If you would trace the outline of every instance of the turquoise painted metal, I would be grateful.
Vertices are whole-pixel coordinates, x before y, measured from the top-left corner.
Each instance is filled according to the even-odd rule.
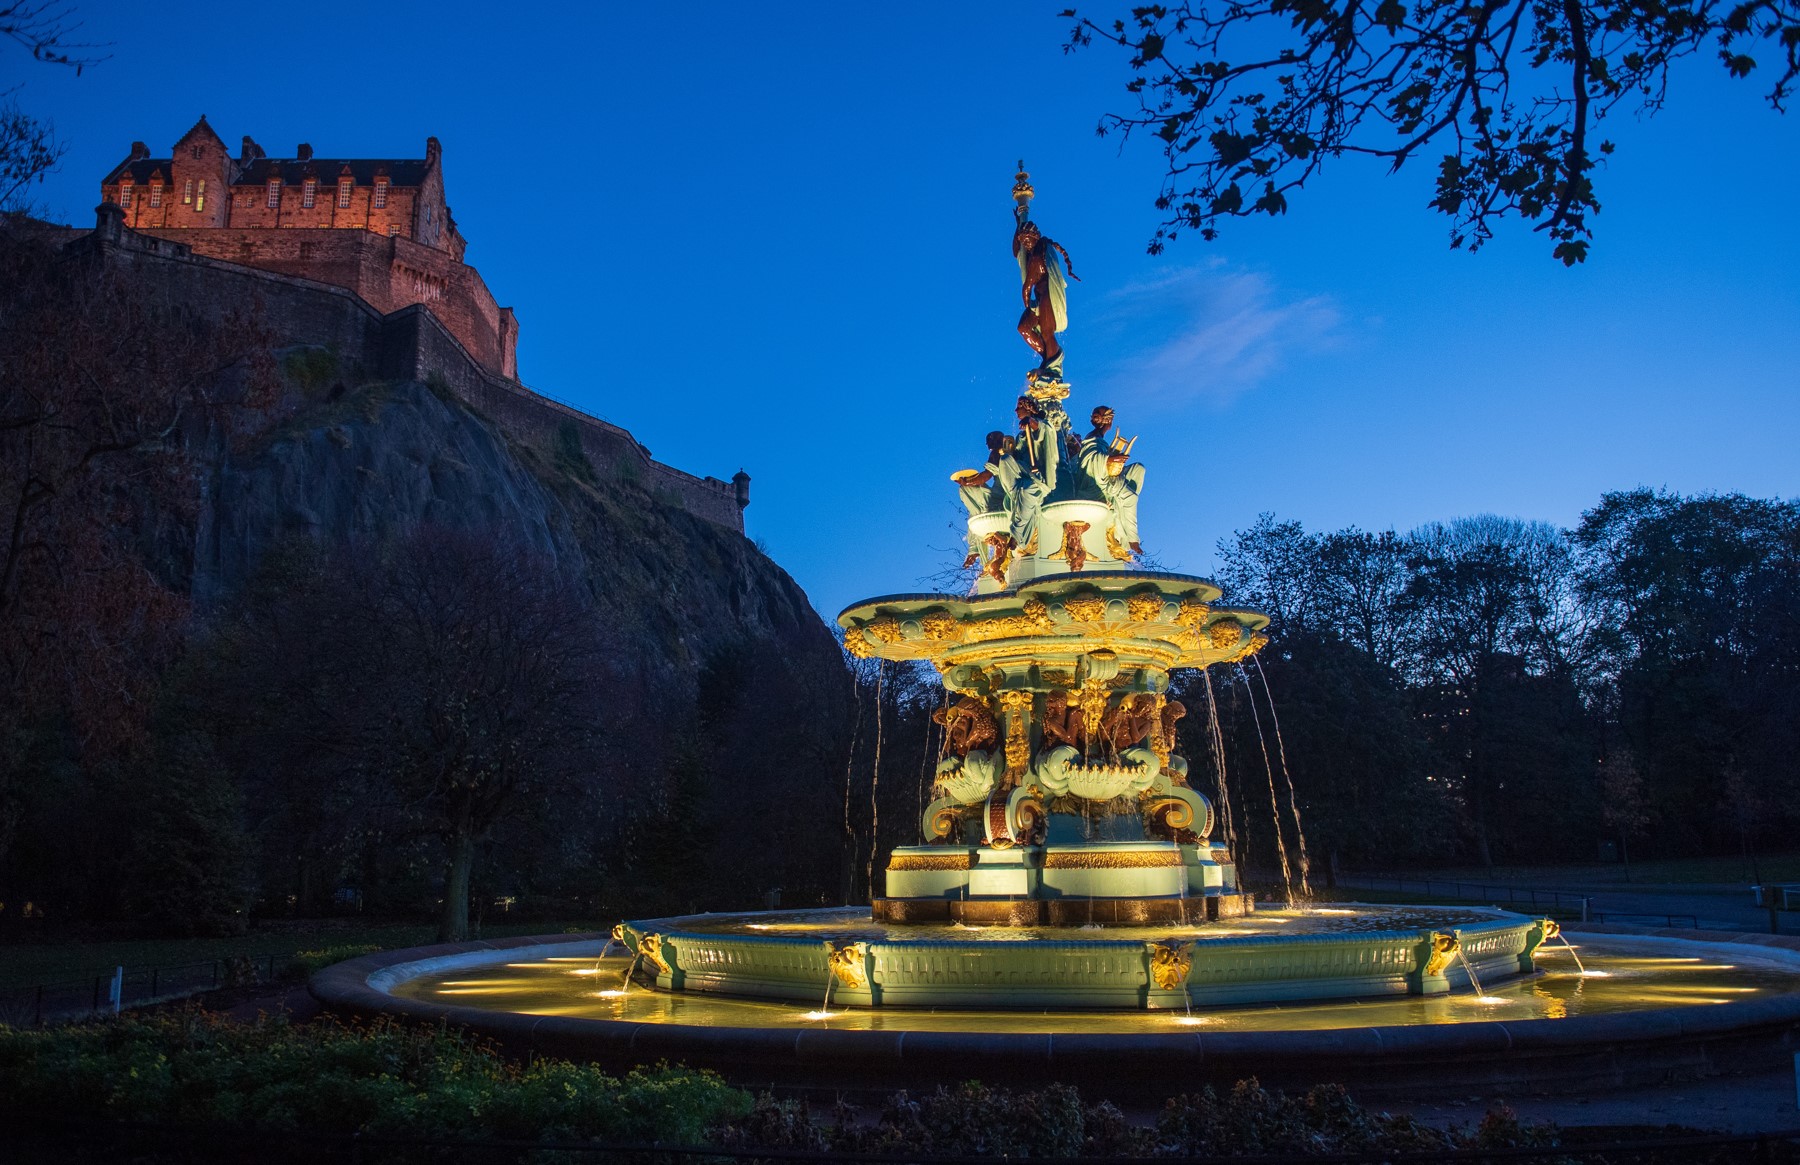
[[[1194,938],[1191,930],[1157,938],[1110,939],[1071,929],[1056,937],[1008,935],[1004,928],[959,936],[905,937],[905,927],[825,926],[826,936],[757,934],[756,927],[778,927],[793,916],[781,912],[736,917],[728,923],[707,916],[624,923],[616,933],[662,990],[821,1002],[829,983],[833,1004],[866,1007],[947,1007],[995,1010],[1030,1008],[1107,1009],[1173,1009],[1366,996],[1443,994],[1471,979],[1501,981],[1535,970],[1534,953],[1557,930],[1554,922],[1484,909],[1476,921],[1446,912],[1456,925],[1358,932]]]

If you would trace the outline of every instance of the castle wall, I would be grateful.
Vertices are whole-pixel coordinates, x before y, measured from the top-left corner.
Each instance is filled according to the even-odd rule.
[[[654,461],[627,430],[548,398],[490,370],[437,315],[440,305],[409,304],[389,312],[335,281],[344,273],[346,284],[378,287],[393,267],[379,256],[389,242],[409,245],[409,259],[430,248],[368,235],[381,248],[346,248],[333,255],[332,283],[267,269],[268,253],[254,267],[204,253],[184,240],[190,234],[207,242],[237,233],[228,230],[140,233],[127,229],[117,207],[105,205],[97,229],[72,240],[70,247],[96,251],[108,262],[127,268],[134,288],[215,320],[245,309],[254,311],[279,345],[306,344],[332,348],[349,378],[393,380],[441,380],[457,397],[519,439],[554,454],[572,434],[597,473],[634,478],[648,490],[695,515],[742,534],[742,512],[733,483],[696,476]],[[253,246],[298,247],[307,231],[252,231]],[[495,327],[513,326],[510,311],[495,309]],[[307,261],[310,270],[321,270],[317,250]]]
[[[501,376],[516,377],[517,325],[509,310],[500,308],[476,270],[440,250],[403,237],[389,237],[362,230],[321,230],[246,228],[211,228],[193,229],[152,227],[145,232],[190,248],[196,254],[340,286],[351,290],[384,314],[415,304],[426,304],[460,340],[473,358]]]

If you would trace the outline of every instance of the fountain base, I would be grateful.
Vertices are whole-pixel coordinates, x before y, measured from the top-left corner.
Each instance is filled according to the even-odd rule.
[[[1071,928],[1086,926],[1130,926],[1160,923],[1200,924],[1242,917],[1255,911],[1253,895],[1231,892],[1188,898],[1128,898],[1072,897],[1052,899],[1016,898],[945,899],[941,898],[876,898],[872,912],[876,921],[897,924],[960,924],[970,926],[1054,927]]]

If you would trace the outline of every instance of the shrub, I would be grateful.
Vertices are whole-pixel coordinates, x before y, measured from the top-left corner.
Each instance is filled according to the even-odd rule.
[[[750,1097],[712,1074],[658,1066],[614,1078],[591,1066],[546,1059],[522,1068],[485,1043],[445,1031],[387,1022],[354,1026],[327,1020],[294,1027],[279,1018],[241,1025],[194,1009],[41,1031],[0,1030],[0,1117],[8,1123],[88,1124],[97,1121],[134,1121],[279,1130],[482,1138],[702,1141],[711,1129],[750,1110]]]

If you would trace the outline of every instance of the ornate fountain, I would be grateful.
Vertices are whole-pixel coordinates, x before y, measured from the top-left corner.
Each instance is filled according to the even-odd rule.
[[[1021,275],[1020,334],[1039,357],[1015,401],[1016,431],[988,433],[983,466],[950,475],[967,510],[967,592],[888,595],[855,604],[838,616],[847,649],[860,658],[930,662],[945,686],[942,753],[919,844],[896,847],[871,910],[725,921],[702,918],[623,924],[616,934],[667,990],[807,999],[826,981],[840,1002],[869,1006],[1157,1008],[1281,999],[1450,991],[1452,973],[1501,979],[1526,972],[1552,924],[1501,913],[1404,919],[1392,929],[1343,933],[1321,918],[1274,918],[1290,927],[1237,932],[1223,925],[1253,912],[1212,798],[1193,786],[1175,727],[1188,710],[1170,695],[1170,671],[1244,660],[1265,646],[1265,614],[1220,603],[1222,591],[1208,580],[1143,568],[1137,514],[1145,474],[1106,405],[1093,408],[1085,431],[1070,420],[1059,333],[1066,323],[1068,255],[1031,220],[1032,188],[1022,166],[1015,185],[1013,248]]]
[[[1263,647],[1266,615],[1220,604],[1221,590],[1204,579],[1139,569],[1138,502],[1145,474],[1113,427],[1113,409],[1097,406],[1087,432],[1077,432],[1065,407],[1071,388],[1061,376],[1067,256],[1030,218],[1032,188],[1022,167],[1015,185],[1015,248],[1026,306],[1018,330],[1041,358],[1016,401],[1017,433],[989,433],[985,466],[952,474],[968,512],[968,568],[977,571],[971,593],[894,595],[861,602],[838,616],[853,655],[932,664],[950,695],[942,711],[944,750],[922,831],[929,844],[897,848],[886,871],[887,895],[874,902],[875,917],[888,921],[1070,926],[1232,917],[1250,908],[1225,843],[1214,839],[1215,805],[1189,783],[1189,763],[1176,752],[1176,724],[1187,710],[1168,696],[1171,670],[1241,660]]]

